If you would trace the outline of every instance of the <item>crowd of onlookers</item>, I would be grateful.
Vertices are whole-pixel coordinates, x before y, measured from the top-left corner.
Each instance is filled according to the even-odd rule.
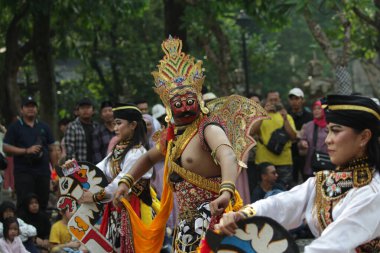
[[[91,99],[84,98],[77,102],[74,112],[74,120],[65,119],[59,120],[60,140],[55,140],[49,126],[38,119],[38,105],[32,97],[26,97],[22,103],[19,118],[5,129],[1,126],[2,154],[7,154],[7,169],[3,171],[3,190],[14,190],[13,200],[17,200],[17,205],[5,200],[0,207],[0,249],[20,247],[24,247],[31,252],[42,252],[50,250],[69,252],[83,249],[79,242],[72,241],[66,226],[70,214],[64,211],[59,214],[62,218],[57,221],[55,207],[57,196],[57,175],[53,167],[64,163],[68,159],[74,158],[79,161],[86,161],[96,164],[106,157],[118,140],[114,133],[113,103],[109,101],[102,102],[99,107],[100,122],[94,121],[96,107]],[[287,94],[287,101],[282,101],[278,91],[270,91],[263,97],[254,93],[248,97],[260,104],[267,111],[270,118],[253,125],[250,133],[258,144],[251,150],[247,161],[248,169],[243,171],[237,181],[237,187],[245,203],[250,203],[288,189],[312,176],[317,169],[314,161],[316,153],[327,154],[324,140],[327,134],[325,117],[320,100],[306,101],[303,91],[299,88],[293,88]],[[165,117],[166,113],[165,108],[160,104],[155,105],[150,109],[147,101],[141,100],[134,102],[144,115],[151,149],[154,145],[152,138],[153,132],[166,127]],[[163,176],[163,163],[155,165],[151,184],[161,196]],[[215,94],[205,91],[203,97],[207,103],[216,98]],[[175,208],[168,224],[169,231],[174,228],[176,213]],[[14,230],[18,230],[20,240],[15,238]],[[305,106],[306,102],[311,105],[310,108]],[[11,240],[13,245],[8,245]]]

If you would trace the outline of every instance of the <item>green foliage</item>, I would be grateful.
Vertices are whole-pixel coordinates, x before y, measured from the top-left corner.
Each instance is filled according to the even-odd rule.
[[[360,20],[352,10],[357,7],[370,18],[374,17],[376,10],[372,0],[348,0],[343,2],[339,0],[293,0],[271,1],[258,0],[246,1],[211,0],[207,1],[186,1],[185,12],[181,18],[183,27],[187,32],[187,45],[190,53],[196,58],[204,61],[206,79],[205,86],[217,92],[220,81],[218,62],[207,57],[202,43],[206,41],[219,60],[229,66],[227,70],[232,82],[237,82],[234,72],[242,67],[242,56],[241,29],[236,23],[237,14],[242,8],[253,19],[246,32],[251,90],[264,93],[270,89],[276,89],[284,93],[293,86],[301,86],[308,77],[308,63],[315,57],[321,61],[325,70],[323,76],[331,76],[329,66],[319,46],[313,39],[303,17],[306,10],[322,28],[338,51],[342,46],[343,30],[337,13],[343,11],[351,23],[351,48],[353,57],[372,59],[376,53],[375,46],[378,41],[379,31]],[[80,78],[63,80],[56,89],[62,92],[58,95],[59,117],[69,116],[76,100],[84,96],[90,96],[96,103],[109,98],[126,102],[139,98],[147,98],[150,104],[158,103],[160,98],[152,91],[153,79],[151,75],[163,54],[160,45],[164,37],[164,21],[163,1],[151,0],[54,0],[52,8],[51,26],[53,31],[52,41],[54,58],[61,60],[80,60],[79,68],[75,70]],[[14,14],[25,1],[0,0],[2,14],[0,18],[0,49],[5,47],[5,33]],[[20,45],[31,39],[32,29],[31,14],[46,8],[41,1],[29,1],[30,11],[26,18],[22,20]],[[23,75],[28,74],[32,81],[21,86],[24,93],[34,89],[34,70],[32,61],[28,56],[22,67]],[[215,27],[219,27],[227,39],[230,55],[226,56],[216,36]],[[5,54],[0,52],[0,64]]]

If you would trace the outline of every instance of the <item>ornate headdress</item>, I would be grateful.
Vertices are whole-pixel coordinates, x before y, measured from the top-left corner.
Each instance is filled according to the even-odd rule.
[[[179,39],[170,37],[162,43],[161,46],[165,54],[165,55],[158,66],[158,71],[151,72],[155,80],[155,91],[160,97],[166,108],[167,115],[165,119],[168,123],[170,120],[172,115],[170,107],[170,100],[174,95],[183,94],[190,91],[196,94],[202,112],[206,114],[210,111],[205,107],[201,91],[204,80],[204,76],[202,70],[202,61],[199,60],[195,62],[193,57],[182,52],[182,41]]]

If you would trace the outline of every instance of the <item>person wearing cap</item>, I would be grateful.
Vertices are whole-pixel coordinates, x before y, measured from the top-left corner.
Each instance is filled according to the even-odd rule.
[[[311,244],[305,247],[304,253],[380,252],[380,217],[377,212],[380,205],[380,149],[379,144],[380,110],[378,105],[368,97],[349,95],[330,95],[323,101],[329,132],[325,140],[331,160],[337,167],[334,171],[326,170],[317,172],[315,176],[291,190],[254,203],[244,207],[239,211],[225,214],[221,221],[216,227],[226,234],[233,234],[238,220],[256,215],[272,217],[287,229],[297,228],[305,219],[311,231],[316,238]]]
[[[294,121],[298,137],[301,137],[299,134],[304,124],[305,124],[313,120],[313,114],[305,109],[304,104],[304,94],[301,89],[296,87],[290,90],[288,94],[288,99],[290,108],[289,113],[292,117]],[[302,173],[303,169],[305,165],[305,157],[299,154],[298,146],[299,138],[294,142],[293,142],[291,147],[293,164],[293,179],[295,184],[298,184],[299,178],[299,174]]]
[[[28,193],[33,192],[39,196],[41,200],[41,209],[45,210],[47,206],[49,197],[50,177],[49,161],[54,166],[57,162],[54,153],[54,139],[50,127],[43,122],[37,119],[38,109],[36,101],[30,95],[22,100],[21,109],[21,117],[9,126],[4,138],[3,147],[4,152],[14,157],[14,181],[18,207]]]
[[[77,114],[77,118],[72,122],[70,124],[66,132],[64,137],[65,141],[66,157],[68,159],[75,159],[79,161],[84,161],[93,162],[93,150],[92,135],[98,124],[92,120],[94,109],[92,101],[88,98],[84,98],[79,100],[76,107]]]
[[[134,245],[131,230],[131,223],[129,219],[129,215],[124,215],[112,205],[112,200],[119,183],[123,180],[131,180],[129,179],[123,179],[130,170],[135,162],[146,152],[146,148],[148,144],[145,122],[140,110],[133,104],[117,104],[113,109],[115,124],[114,130],[120,141],[115,146],[110,154],[95,166],[101,169],[110,183],[105,188],[94,194],[86,190],[80,199],[80,203],[105,203],[106,205],[100,231],[104,234],[108,240],[114,244],[115,249],[123,248],[122,252],[135,252],[138,245]],[[159,209],[159,202],[154,191],[150,187],[150,179],[153,172],[151,167],[134,186],[128,196],[129,201],[133,207],[134,212],[138,214],[143,223],[147,225],[151,223],[153,213],[157,213]],[[128,229],[122,235],[120,229]]]
[[[95,128],[92,136],[93,140],[93,163],[99,163],[107,154],[107,150],[110,140],[115,136],[114,129],[114,121],[112,107],[112,103],[109,101],[102,101],[100,109],[100,117],[102,121],[102,124],[100,124]]]

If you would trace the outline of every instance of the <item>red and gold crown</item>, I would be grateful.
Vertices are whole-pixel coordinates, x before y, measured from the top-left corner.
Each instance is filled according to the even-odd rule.
[[[198,60],[195,62],[193,57],[182,52],[182,41],[179,39],[170,37],[161,44],[161,46],[165,54],[165,55],[158,65],[158,71],[151,72],[155,80],[155,91],[160,97],[166,108],[167,115],[165,119],[168,123],[171,118],[170,100],[174,95],[183,94],[190,91],[196,94],[202,111],[203,113],[207,114],[208,110],[204,105],[201,91],[204,80],[204,76],[202,70],[202,61]]]

